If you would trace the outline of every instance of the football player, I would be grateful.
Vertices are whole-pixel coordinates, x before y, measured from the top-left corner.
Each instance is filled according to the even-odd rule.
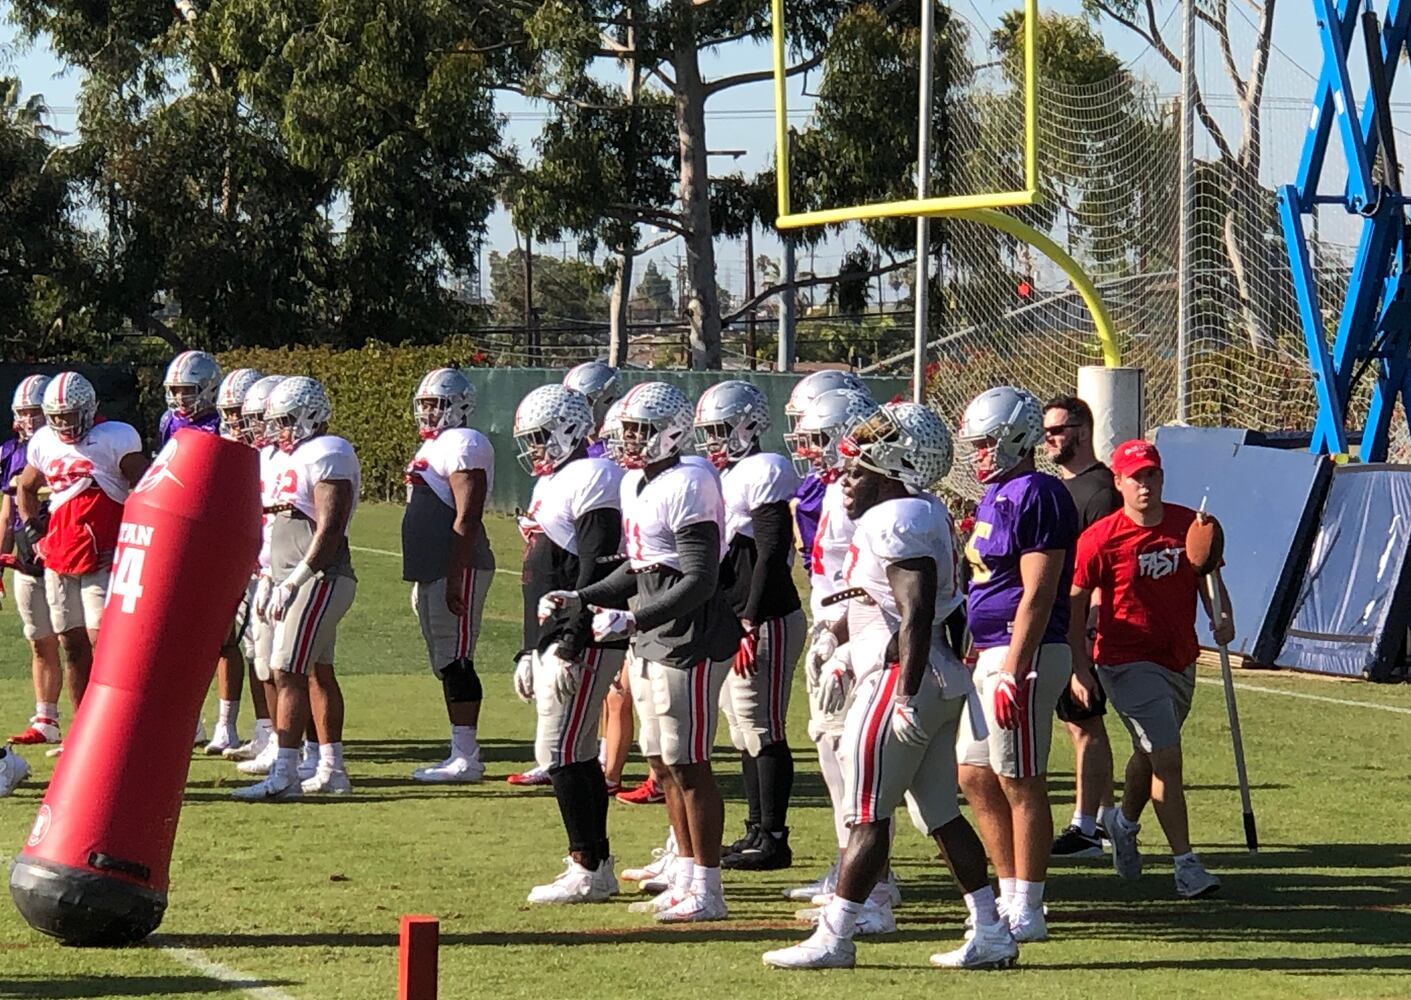
[[[273,624],[271,667],[277,682],[276,727],[279,751],[266,779],[233,793],[236,798],[249,801],[281,801],[309,793],[345,794],[351,790],[342,755],[344,701],[333,667],[337,625],[350,608],[357,590],[346,533],[360,493],[360,466],[350,442],[327,432],[332,409],[323,386],[312,378],[297,376],[283,379],[270,395],[265,411],[279,449],[271,470],[276,482],[269,585],[256,592],[256,611]],[[300,774],[300,742],[311,717],[319,744],[319,762],[305,778]]]
[[[220,428],[220,417],[217,407],[217,395],[222,382],[222,372],[216,359],[207,352],[192,350],[177,355],[169,364],[164,380],[167,409],[163,414],[159,425],[158,446],[163,447],[177,430],[190,427],[216,434]]]
[[[787,425],[786,441],[796,433],[798,422],[809,402],[825,392],[846,389],[870,396],[862,379],[850,371],[827,369],[807,374],[796,383],[785,406]],[[820,522],[821,510],[826,484],[815,470],[810,469],[800,473],[802,480],[795,498],[794,513],[801,553],[806,559],[812,551],[814,534]]]
[[[44,588],[43,562],[25,542],[15,498],[19,479],[27,463],[27,445],[34,432],[44,425],[43,392],[50,379],[41,375],[30,375],[21,380],[15,391],[12,402],[14,436],[0,446],[0,521],[3,525],[0,541],[0,552],[13,556],[13,589],[26,640],[30,643],[32,656],[31,671],[36,700],[35,713],[25,731],[9,738],[9,743],[24,745],[60,743],[61,738],[58,701],[62,683],[58,639],[51,624]]]
[[[787,741],[786,720],[794,670],[805,640],[806,621],[791,573],[792,530],[789,502],[800,485],[789,461],[783,456],[762,450],[761,438],[771,425],[767,397],[750,382],[731,380],[711,385],[700,397],[694,414],[698,449],[719,471],[725,507],[726,556],[722,572],[730,602],[744,632],[732,669],[726,679],[722,706],[735,747],[741,752],[748,811],[744,836],[727,848],[721,866],[751,870],[777,870],[792,865],[786,816],[794,779],[794,761]]]
[[[952,457],[951,435],[937,416],[917,403],[890,404],[855,428],[841,446],[850,463],[843,481],[846,512],[857,524],[843,579],[850,595],[846,618],[836,626],[847,638],[858,683],[842,736],[849,842],[834,895],[820,914],[815,934],[799,945],[764,954],[764,963],[781,968],[848,968],[855,963],[854,931],[866,899],[888,866],[892,814],[905,799],[915,827],[934,840],[964,895],[975,932],[960,950],[931,957],[934,965],[953,968],[1005,967],[1017,958],[1017,947],[998,912],[981,842],[958,808],[956,781],[956,735],[964,707],[973,692],[966,670],[944,639],[944,621],[961,599],[951,519],[943,504],[923,490],[948,472]]]
[[[480,782],[485,772],[476,735],[483,691],[474,660],[484,605],[496,566],[483,525],[484,502],[493,487],[494,453],[489,440],[468,425],[475,408],[475,389],[459,369],[443,368],[429,372],[418,386],[412,403],[422,443],[407,470],[408,500],[402,523],[403,579],[413,584],[412,598],[434,675],[440,680],[451,730],[450,754],[440,764],[415,770],[413,779],[427,783]]]
[[[665,790],[675,840],[680,852],[673,885],[649,902],[634,904],[638,912],[653,912],[662,923],[725,919],[727,909],[719,877],[723,804],[710,764],[720,690],[739,645],[740,630],[719,583],[724,527],[724,504],[718,479],[710,470],[681,461],[681,452],[691,436],[692,408],[680,390],[661,382],[639,383],[626,393],[622,413],[624,459],[643,471],[622,511],[628,559],[605,579],[580,590],[551,592],[545,600],[572,611],[582,604],[631,611],[635,624],[632,645],[640,673],[632,677],[633,687],[645,683],[651,704],[642,726],[642,743],[656,752],[649,757],[655,777]]]
[[[843,574],[855,524],[845,511],[841,480],[844,462],[838,446],[850,428],[879,409],[869,397],[850,389],[838,389],[813,397],[804,407],[787,439],[798,474],[811,476],[825,487],[816,529],[807,559],[810,582],[810,605],[813,628],[805,661],[810,713],[809,732],[816,745],[824,781],[833,807],[839,856],[827,873],[813,883],[785,891],[786,898],[806,901],[835,891],[837,871],[849,839],[845,819],[842,766],[836,754],[853,679],[846,644],[840,645],[834,627],[846,613],[847,601],[832,599],[846,589]]]
[[[513,428],[521,465],[536,479],[530,510],[545,535],[524,567],[525,597],[535,607],[539,630],[529,651],[530,676],[517,678],[516,687],[531,695],[537,708],[536,760],[550,775],[569,841],[569,867],[551,883],[534,887],[527,899],[532,904],[553,904],[606,901],[618,891],[607,832],[608,792],[598,754],[598,724],[604,699],[621,670],[626,636],[605,643],[594,639],[591,611],[580,604],[572,613],[552,607],[540,618],[539,600],[550,591],[580,589],[604,577],[619,563],[622,532],[620,501],[621,470],[608,459],[587,457],[588,437],[596,425],[589,402],[580,392],[550,384],[529,392],[516,411]]]
[[[1018,942],[1045,940],[1048,935],[1042,901],[1054,830],[1045,780],[1055,706],[1070,681],[1072,667],[1067,635],[1079,514],[1068,491],[1056,477],[1035,470],[1035,449],[1043,440],[1042,405],[1032,394],[1007,385],[983,392],[966,407],[958,437],[970,450],[970,464],[978,481],[986,487],[966,549],[970,570],[968,621],[978,658],[973,675],[983,715],[969,710],[962,726],[960,780],[1000,879],[1002,909]]]
[[[150,464],[137,431],[132,425],[112,420],[98,421],[96,390],[86,378],[75,372],[61,372],[45,386],[42,405],[46,423],[35,430],[28,443],[26,465],[17,485],[15,499],[21,521],[22,546],[36,552],[45,565],[45,591],[51,623],[63,650],[70,696],[76,709],[86,690],[125,499]],[[47,486],[49,493],[47,509],[41,491]]]
[[[589,403],[593,414],[593,429],[589,436],[588,457],[606,457],[606,447],[603,437],[602,429],[609,410],[620,397],[620,388],[617,379],[617,369],[602,361],[595,360],[576,365],[567,372],[563,380],[563,386],[576,391],[583,395]]]

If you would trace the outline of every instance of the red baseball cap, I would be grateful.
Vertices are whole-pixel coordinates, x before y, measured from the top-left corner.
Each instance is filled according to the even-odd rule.
[[[1141,439],[1134,439],[1123,443],[1112,452],[1111,466],[1113,473],[1126,477],[1131,477],[1143,469],[1151,468],[1162,469],[1159,452],[1154,444]]]

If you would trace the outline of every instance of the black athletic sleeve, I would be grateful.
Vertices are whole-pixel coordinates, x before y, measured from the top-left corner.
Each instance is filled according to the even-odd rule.
[[[666,588],[654,596],[650,604],[642,603],[635,608],[634,616],[639,630],[649,630],[680,617],[705,604],[718,588],[721,558],[719,527],[712,520],[689,524],[675,533],[677,551],[681,566],[681,574],[670,582]]]
[[[606,577],[578,591],[580,597],[584,603],[606,608],[627,610],[629,599],[637,594],[636,578],[629,573],[629,563],[625,560],[618,563]]]
[[[537,609],[540,598],[552,588],[552,544],[542,533],[531,536],[526,546],[521,581],[523,608],[523,650],[531,650],[537,647],[542,628],[537,619]]]
[[[621,541],[621,512],[614,507],[601,507],[585,513],[575,521],[575,533],[578,551],[578,570],[574,588],[579,591],[612,574]],[[590,642],[592,614],[585,605],[572,617],[560,641],[561,651],[570,659],[576,659]]]
[[[771,581],[779,581],[787,576],[792,537],[790,509],[787,501],[780,501],[753,508],[752,515],[756,555],[746,604],[741,617],[755,624],[759,622],[759,609]]]

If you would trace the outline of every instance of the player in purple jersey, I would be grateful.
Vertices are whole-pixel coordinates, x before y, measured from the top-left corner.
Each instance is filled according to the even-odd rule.
[[[211,433],[220,433],[220,418],[216,404],[216,396],[222,378],[220,366],[210,354],[200,351],[186,351],[176,356],[169,365],[164,381],[168,410],[163,414],[159,427],[159,447],[163,447],[178,430],[191,427]]]
[[[59,655],[59,641],[51,623],[44,586],[43,563],[22,531],[15,496],[18,481],[27,463],[27,446],[32,433],[46,423],[42,407],[43,393],[50,380],[43,375],[29,375],[17,386],[12,403],[14,437],[0,445],[0,517],[4,525],[0,537],[0,552],[14,556],[13,595],[32,651],[31,673],[35,695],[35,713],[24,731],[9,738],[9,743],[24,745],[58,743],[61,739],[58,704],[62,683]]]
[[[967,615],[978,656],[973,676],[984,718],[968,710],[959,736],[960,780],[1000,879],[1002,910],[1018,943],[1047,938],[1042,899],[1053,834],[1045,776],[1055,706],[1071,675],[1070,650],[1066,642],[1078,516],[1069,492],[1057,478],[1035,471],[1034,452],[1042,437],[1042,407],[1032,394],[1006,385],[983,393],[966,408],[958,438],[970,447],[972,469],[987,490],[976,511],[975,524],[965,552],[972,571]]]

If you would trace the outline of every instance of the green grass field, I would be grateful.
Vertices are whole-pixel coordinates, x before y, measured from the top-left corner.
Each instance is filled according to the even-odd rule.
[[[925,964],[929,953],[959,941],[963,910],[930,847],[904,822],[895,847],[904,894],[896,934],[861,942],[856,972],[793,974],[763,969],[759,953],[805,936],[779,890],[812,877],[829,861],[831,828],[825,792],[802,737],[793,823],[794,871],[726,877],[729,923],[661,928],[621,904],[533,910],[523,902],[529,886],[558,874],[564,839],[551,793],[513,790],[503,779],[531,762],[533,714],[513,696],[508,678],[520,619],[517,578],[502,572],[492,589],[478,659],[488,689],[480,732],[490,770],[484,785],[444,789],[419,786],[408,777],[414,767],[443,757],[446,732],[439,685],[430,677],[397,558],[399,508],[369,504],[358,514],[353,533],[360,586],[356,607],[341,629],[338,662],[348,701],[347,755],[357,794],[345,800],[270,806],[236,804],[227,797],[237,777],[230,763],[195,759],[173,863],[170,909],[152,944],[119,950],[68,949],[30,930],[10,906],[0,907],[0,997],[253,997],[366,1000],[395,996],[397,919],[405,912],[441,918],[440,986],[442,998],[606,998],[671,996],[677,988],[712,998],[856,996],[887,989],[902,997],[990,994],[1000,989],[1033,1000],[1064,997],[1411,997],[1411,848],[1407,847],[1410,689],[1246,673],[1240,704],[1264,851],[1246,855],[1220,689],[1203,684],[1186,735],[1193,839],[1225,890],[1211,901],[1177,901],[1153,816],[1148,815],[1146,876],[1124,884],[1103,861],[1056,866],[1048,883],[1052,942],[1024,947],[1019,969],[992,975],[937,972]],[[27,660],[17,619],[5,609],[0,728],[15,732],[32,709]],[[612,804],[611,830],[619,865],[640,864],[665,835],[664,810]],[[0,806],[0,843],[17,850],[34,818],[52,762],[28,750],[35,776]],[[1065,825],[1072,805],[1071,753],[1061,735],[1054,742],[1052,790],[1056,824]],[[734,753],[720,753],[731,836],[744,815]],[[511,519],[496,516],[491,533],[502,567],[516,568],[520,544]],[[1284,693],[1393,707],[1398,713],[1291,697]],[[803,733],[803,699],[795,699],[794,733]],[[645,764],[634,758],[628,777],[641,779]]]

